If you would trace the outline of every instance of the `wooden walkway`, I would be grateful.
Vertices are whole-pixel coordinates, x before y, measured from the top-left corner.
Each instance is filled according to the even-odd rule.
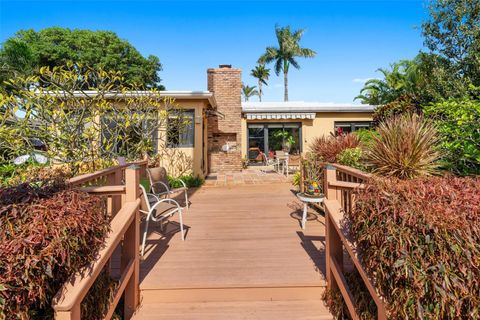
[[[145,259],[141,264],[140,285],[142,303],[134,319],[333,319],[320,299],[325,286],[324,275],[324,217],[319,214],[311,214],[305,231],[301,229],[297,217],[301,211],[301,205],[291,191],[291,184],[281,182],[261,185],[246,185],[202,188],[192,191],[190,210],[184,212],[184,222],[188,230],[185,242],[181,241],[178,226],[174,219],[168,224],[164,236],[160,232],[160,228],[156,226],[151,227],[147,243]]]

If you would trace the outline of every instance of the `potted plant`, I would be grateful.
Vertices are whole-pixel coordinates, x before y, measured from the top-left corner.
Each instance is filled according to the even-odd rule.
[[[275,139],[279,139],[282,147],[282,150],[289,153],[292,147],[295,143],[295,139],[292,134],[287,131],[276,131],[273,136]]]
[[[284,151],[289,153],[292,147],[295,143],[295,141],[294,137],[290,134],[286,132],[285,132],[286,134],[284,138],[284,140],[282,146]]]
[[[323,187],[322,183],[323,179],[323,163],[316,158],[314,154],[307,154],[307,158],[302,161],[302,167],[304,178],[304,190],[305,194],[312,196],[320,196],[323,192]]]

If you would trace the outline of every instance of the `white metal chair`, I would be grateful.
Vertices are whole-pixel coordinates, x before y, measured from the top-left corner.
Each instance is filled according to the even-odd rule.
[[[143,258],[144,253],[147,234],[150,220],[154,222],[160,222],[161,230],[163,233],[163,220],[173,215],[178,212],[179,216],[179,221],[182,241],[186,240],[185,239],[182,215],[182,207],[178,203],[178,202],[170,198],[160,199],[155,195],[151,193],[147,193],[144,187],[141,184],[140,186],[142,193],[142,205],[140,211],[141,213],[146,214],[145,227],[142,241],[141,254]]]
[[[286,174],[288,178],[288,153],[284,151],[280,150],[279,151],[275,151],[275,155],[277,162],[277,169],[278,173],[280,170],[280,166],[282,167],[281,172],[282,170],[282,174]]]
[[[167,172],[164,167],[156,167],[154,168],[148,168],[147,173],[150,183],[150,192],[154,194],[158,197],[163,196],[169,198],[171,194],[177,193],[184,192],[185,200],[185,205],[187,209],[189,208],[188,193],[188,189],[185,182],[180,179],[175,179],[181,183],[182,187],[178,188],[172,188],[168,180]]]
[[[265,153],[261,152],[260,154],[261,154],[264,166],[266,167],[271,166],[273,166],[274,170],[276,170],[275,168],[277,164],[277,161],[274,159],[269,158]],[[266,169],[263,169],[259,171],[263,172],[261,173],[266,173]]]

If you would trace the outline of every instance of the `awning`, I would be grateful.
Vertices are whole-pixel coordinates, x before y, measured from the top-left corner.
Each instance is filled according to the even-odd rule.
[[[296,112],[290,112],[286,113],[246,113],[246,116],[247,120],[278,120],[299,119],[315,119],[315,113],[308,113],[304,112],[300,113]]]

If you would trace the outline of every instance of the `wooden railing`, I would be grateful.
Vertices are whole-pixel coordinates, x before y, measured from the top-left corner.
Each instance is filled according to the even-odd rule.
[[[353,191],[357,188],[363,188],[363,182],[368,179],[370,175],[349,167],[335,164],[327,164],[324,169],[324,192],[326,198],[324,202],[325,208],[326,242],[326,264],[327,286],[329,290],[339,290],[346,304],[350,315],[353,320],[359,319],[356,306],[351,292],[346,281],[344,274],[344,251],[349,256],[377,307],[378,319],[386,320],[386,312],[384,304],[381,298],[377,292],[373,283],[363,268],[358,258],[358,253],[354,245],[341,228],[341,222],[346,212],[351,213],[355,200]]]
[[[135,165],[139,166],[140,177],[145,177],[148,163],[148,160],[142,160],[122,165],[118,165],[91,173],[77,176],[68,180],[67,183],[70,187],[76,187],[88,192],[106,196],[108,214],[112,219],[120,209],[122,203],[125,202],[125,169],[131,165]]]
[[[55,312],[55,319],[81,319],[81,303],[103,269],[110,273],[110,261],[113,253],[117,247],[121,247],[120,277],[115,289],[111,303],[106,314],[105,319],[111,318],[122,295],[124,296],[124,318],[129,319],[135,311],[139,303],[139,227],[140,219],[139,215],[140,199],[140,193],[139,189],[140,177],[144,175],[147,164],[146,160],[130,164],[114,167],[69,179],[68,184],[72,187],[76,187],[88,192],[107,197],[107,207],[111,220],[111,230],[105,240],[104,246],[98,254],[97,258],[80,271],[73,275],[69,279],[57,293],[52,302],[52,306]]]

